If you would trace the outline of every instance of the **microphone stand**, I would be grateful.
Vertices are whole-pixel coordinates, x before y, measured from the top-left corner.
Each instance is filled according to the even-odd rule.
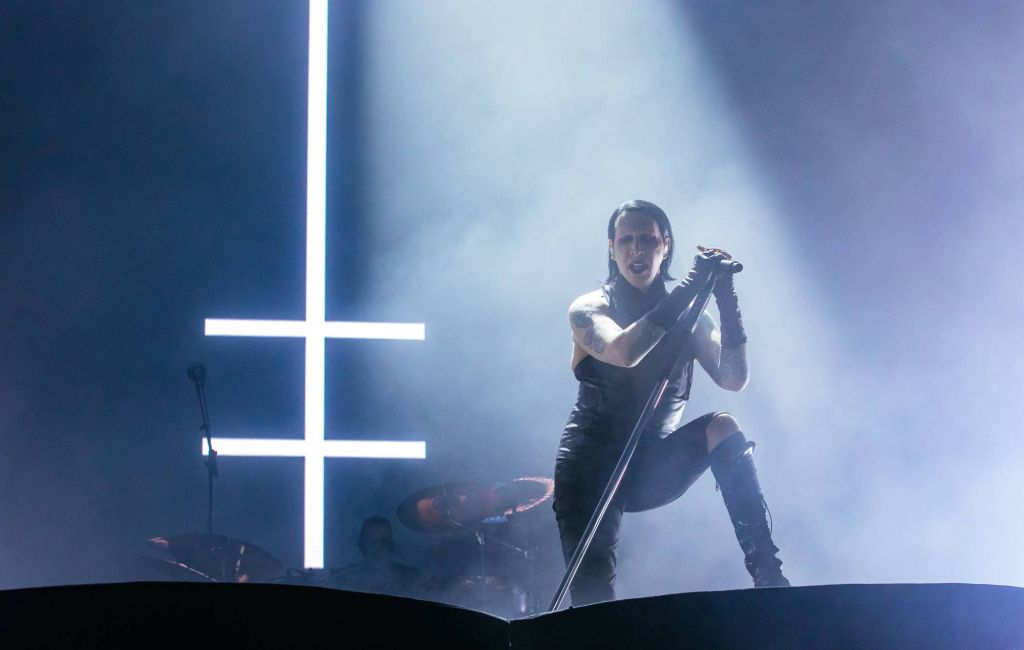
[[[656,383],[613,472],[572,557],[569,562],[557,591],[549,606],[548,613],[557,610],[570,586],[605,514],[620,485],[639,442],[663,396],[670,378],[678,366],[686,362],[681,349],[677,355],[668,359],[661,374],[661,379]],[[709,303],[717,279],[724,273],[737,272],[743,268],[737,263],[728,270],[723,267],[712,274],[686,310],[682,313],[670,332],[665,333],[666,338],[676,331],[685,331],[691,336],[695,330],[700,316]]]
[[[207,444],[208,456],[204,463],[208,471],[208,507],[207,530],[208,534],[213,535],[214,484],[214,478],[218,476],[217,453],[212,446],[212,436],[207,406],[205,396],[205,368],[200,364],[193,364],[189,369],[189,376],[194,381],[202,415],[203,421],[199,428],[205,435]],[[193,372],[194,367],[198,365],[197,371]]]

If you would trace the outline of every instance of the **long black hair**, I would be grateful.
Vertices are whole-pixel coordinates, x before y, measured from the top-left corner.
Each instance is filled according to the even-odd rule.
[[[670,222],[665,212],[658,206],[650,202],[638,199],[625,202],[618,207],[612,214],[608,224],[608,239],[614,242],[615,238],[615,228],[617,219],[626,212],[637,212],[648,216],[656,222],[663,238],[667,236],[673,241],[660,268],[661,278],[664,282],[675,280],[668,272],[673,256],[675,248],[675,243]],[[608,259],[609,274],[605,282],[611,284],[619,274],[617,264],[609,254]]]

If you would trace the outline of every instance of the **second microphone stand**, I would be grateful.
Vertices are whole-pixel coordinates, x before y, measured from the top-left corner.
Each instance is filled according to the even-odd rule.
[[[212,446],[212,436],[205,395],[205,387],[206,371],[204,365],[198,362],[190,365],[188,369],[188,376],[194,382],[201,410],[203,421],[199,428],[205,434],[208,456],[204,463],[208,471],[208,507],[207,530],[208,534],[213,535],[214,485],[214,479],[218,476],[217,453]]]

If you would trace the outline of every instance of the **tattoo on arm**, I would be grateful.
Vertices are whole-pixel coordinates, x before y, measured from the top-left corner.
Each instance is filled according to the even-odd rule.
[[[571,321],[574,326],[580,329],[585,329],[593,326],[593,321],[590,315],[585,310],[574,310],[571,315]]]
[[[728,349],[723,347],[721,350],[719,366],[719,383],[727,385],[738,385],[742,386],[746,381],[748,371],[745,356],[738,348]]]
[[[635,360],[644,356],[660,339],[664,334],[664,330],[650,322],[645,318],[638,321],[639,332],[636,339],[630,347],[628,351],[629,360]]]
[[[605,351],[605,343],[596,336],[593,319],[587,311],[581,310],[572,312],[571,321],[574,327],[583,330],[582,344],[587,348],[599,354]]]

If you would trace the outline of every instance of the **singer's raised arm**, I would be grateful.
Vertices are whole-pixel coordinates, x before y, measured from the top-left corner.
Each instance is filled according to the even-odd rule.
[[[746,343],[741,344],[734,348],[726,348],[722,346],[720,332],[713,318],[705,312],[701,317],[695,332],[697,360],[714,382],[722,388],[732,391],[741,391],[749,381],[749,371],[746,356]]]
[[[634,367],[665,335],[665,330],[655,324],[646,316],[622,329],[609,315],[609,304],[600,290],[583,295],[573,302],[568,313],[574,342],[573,366],[586,356],[590,355],[603,362],[622,367]]]

